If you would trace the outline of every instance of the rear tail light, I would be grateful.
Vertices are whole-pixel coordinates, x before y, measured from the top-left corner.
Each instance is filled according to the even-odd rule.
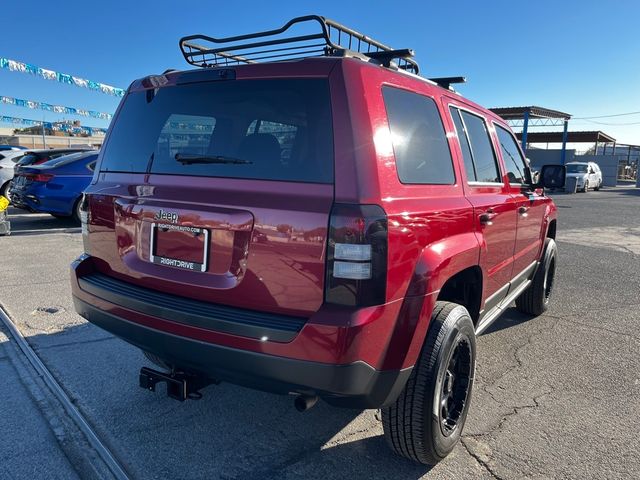
[[[46,183],[50,181],[54,176],[55,175],[47,174],[36,174],[32,175],[29,175],[28,178],[35,182],[39,182]]]
[[[89,215],[88,198],[84,193],[79,201],[78,210],[78,216],[80,220],[81,224],[82,236],[84,251],[85,254],[90,254],[90,247],[88,235]]]
[[[332,210],[328,240],[325,297],[327,303],[361,307],[385,303],[386,293],[387,253],[387,218],[383,209],[376,205],[335,204]]]

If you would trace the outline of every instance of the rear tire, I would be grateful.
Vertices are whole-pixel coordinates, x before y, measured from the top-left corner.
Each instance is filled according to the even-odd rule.
[[[600,181],[596,187],[594,187],[594,191],[599,191],[601,187],[602,182]]]
[[[79,225],[81,224],[81,214],[80,209],[81,207],[82,197],[78,198],[74,204],[74,205],[71,217],[76,224]]]
[[[516,300],[516,308],[521,312],[530,315],[537,316],[547,311],[554,284],[557,250],[555,241],[551,238],[547,238],[541,264],[539,265],[531,284]]]
[[[9,192],[11,184],[11,181],[6,181],[0,188],[0,196],[2,196],[6,197],[9,201],[11,200]]]
[[[455,303],[438,301],[435,305],[426,339],[419,358],[404,389],[393,405],[382,409],[382,419],[385,439],[390,447],[398,454],[419,463],[433,465],[445,458],[453,449],[459,440],[464,426],[470,402],[475,370],[476,347],[474,326],[466,308]]]

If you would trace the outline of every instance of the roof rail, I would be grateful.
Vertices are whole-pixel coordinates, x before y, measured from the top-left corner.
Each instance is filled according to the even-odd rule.
[[[308,15],[294,18],[278,29],[222,38],[216,38],[199,34],[187,36],[180,39],[179,45],[185,59],[191,65],[205,67],[227,66],[319,56],[328,56],[351,55],[369,59],[388,67],[395,67],[418,75],[420,66],[412,59],[414,53],[411,49],[396,50],[352,29],[324,17],[316,15]],[[321,31],[304,35],[291,36],[283,35],[292,26],[307,22],[317,22]],[[277,37],[254,41],[248,41],[266,37]]]

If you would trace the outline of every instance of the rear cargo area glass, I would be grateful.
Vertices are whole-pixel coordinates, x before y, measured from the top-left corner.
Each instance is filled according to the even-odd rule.
[[[333,182],[333,145],[329,88],[326,79],[266,79],[262,80],[235,80],[187,84],[130,93],[125,100],[106,145],[100,169],[104,172],[119,172],[222,177],[324,183]],[[184,157],[197,158],[192,162],[185,162]]]

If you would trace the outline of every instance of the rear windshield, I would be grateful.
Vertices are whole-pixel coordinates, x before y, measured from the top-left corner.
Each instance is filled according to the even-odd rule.
[[[568,164],[566,165],[567,173],[587,173],[588,168],[586,164]]]
[[[189,84],[131,93],[127,96],[109,137],[100,166],[100,171],[203,176],[327,183],[333,182],[333,142],[328,81],[320,79],[271,79],[267,80],[237,80]]]
[[[20,158],[19,162],[16,162],[20,165],[28,165],[33,163],[37,161],[40,157],[36,154],[26,154]]]
[[[78,150],[50,150],[52,151],[41,152],[37,152],[29,153],[21,157],[17,165],[23,165],[21,166],[29,165],[40,162],[43,163],[60,157],[66,155],[73,153],[78,152]]]
[[[42,165],[51,166],[49,167],[58,166],[63,166],[73,162],[81,160],[86,158],[90,156],[97,156],[98,152],[93,151],[89,152],[80,152],[64,155],[53,159],[43,163]]]

